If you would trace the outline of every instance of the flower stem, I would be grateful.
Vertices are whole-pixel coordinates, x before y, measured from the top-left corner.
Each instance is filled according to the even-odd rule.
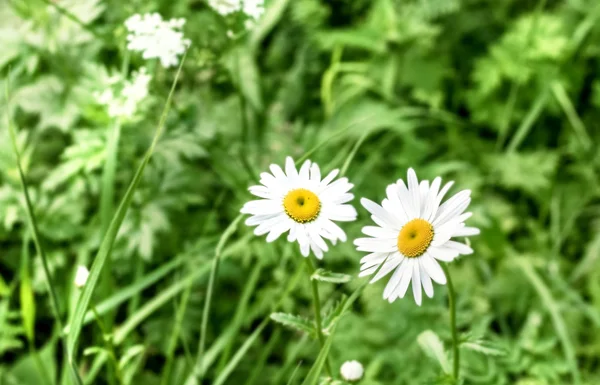
[[[450,317],[450,323],[452,335],[453,345],[453,376],[457,384],[459,380],[460,362],[459,341],[457,329],[456,324],[456,301],[455,292],[449,270],[446,264],[441,264],[447,279],[448,294]]]
[[[325,339],[322,331],[321,308],[320,300],[317,281],[316,281],[311,278],[313,273],[314,273],[315,269],[311,260],[310,257],[304,257],[307,267],[308,277],[312,288],[313,302],[315,317],[316,329],[321,348],[325,345]],[[331,368],[331,364],[328,357],[327,362],[325,367],[329,377],[333,378],[333,373]]]

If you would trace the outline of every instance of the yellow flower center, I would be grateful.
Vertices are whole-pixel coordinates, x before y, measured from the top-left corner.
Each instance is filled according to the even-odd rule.
[[[319,199],[316,194],[308,190],[300,188],[291,191],[284,197],[283,204],[285,212],[290,218],[299,223],[305,223],[313,221],[318,217],[321,209],[321,204]]]
[[[404,225],[400,231],[398,236],[397,243],[399,251],[406,257],[413,258],[421,256],[427,249],[433,240],[434,234],[433,226],[427,221],[422,219],[413,219]]]

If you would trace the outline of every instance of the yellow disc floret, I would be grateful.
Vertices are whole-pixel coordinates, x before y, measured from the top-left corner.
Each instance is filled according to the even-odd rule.
[[[284,197],[283,204],[285,212],[290,218],[299,223],[305,223],[313,221],[318,217],[321,209],[321,203],[316,194],[308,190],[300,188],[291,191]]]
[[[398,236],[397,243],[399,251],[405,256],[411,258],[418,257],[425,253],[432,241],[434,236],[434,230],[432,225],[428,221],[421,219],[413,219],[404,225],[400,231]]]

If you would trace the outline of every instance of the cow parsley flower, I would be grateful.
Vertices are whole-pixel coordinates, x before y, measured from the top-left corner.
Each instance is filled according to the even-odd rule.
[[[141,52],[144,59],[159,59],[163,67],[167,68],[178,65],[179,61],[179,56],[184,53],[191,43],[189,39],[185,39],[181,30],[186,20],[182,18],[164,21],[159,13],[155,13],[141,15],[137,13],[126,20],[125,25],[129,33],[127,36],[128,43],[127,48],[132,51]]]
[[[81,266],[81,265],[77,267],[74,283],[76,287],[81,288],[85,285],[89,276],[89,272],[87,268],[84,266]]]
[[[358,250],[369,252],[361,261],[361,269],[360,276],[372,275],[379,270],[371,282],[375,282],[395,270],[384,291],[383,297],[391,302],[398,298],[403,298],[411,281],[415,302],[420,306],[422,299],[421,286],[429,298],[434,294],[432,280],[440,284],[446,284],[446,277],[441,267],[437,261],[450,262],[462,254],[470,254],[474,251],[467,245],[451,240],[452,237],[463,237],[480,234],[477,228],[465,226],[464,222],[471,216],[470,212],[464,213],[471,201],[469,189],[461,191],[442,204],[442,200],[454,182],[449,182],[440,190],[442,178],[438,177],[431,182],[424,180],[419,183],[413,169],[408,169],[408,188],[402,179],[386,188],[387,198],[383,200],[381,206],[365,198],[361,199],[361,204],[372,214],[371,218],[379,226],[367,226],[362,229],[363,233],[372,238],[359,238],[354,242]]]
[[[291,157],[286,157],[285,172],[275,163],[270,166],[271,173],[262,173],[260,183],[263,185],[249,187],[249,192],[263,199],[248,202],[241,208],[241,213],[253,215],[245,221],[248,226],[257,226],[253,233],[257,235],[268,234],[266,240],[270,243],[289,230],[288,241],[299,243],[302,255],[307,257],[311,249],[317,258],[321,259],[328,247],[323,238],[330,240],[334,245],[337,240],[346,241],[346,233],[333,221],[355,221],[357,214],[355,208],[347,203],[355,197],[349,192],[353,186],[346,178],[334,179],[340,171],[335,169],[322,179],[318,164],[306,160],[298,171]]]
[[[113,75],[107,79],[104,91],[94,93],[98,103],[106,106],[109,116],[115,118],[130,119],[135,115],[139,105],[149,95],[149,84],[151,80],[151,76],[147,73],[147,69],[143,67],[138,71],[134,71],[130,79],[124,79],[119,75]]]
[[[354,382],[358,381],[362,378],[364,373],[364,369],[361,363],[355,360],[347,361],[343,363],[340,369],[340,373],[343,379],[350,382]]]
[[[237,11],[241,11],[250,17],[254,19],[258,19],[264,13],[265,9],[264,4],[264,0],[209,0],[209,4],[215,11],[224,16],[226,16]]]

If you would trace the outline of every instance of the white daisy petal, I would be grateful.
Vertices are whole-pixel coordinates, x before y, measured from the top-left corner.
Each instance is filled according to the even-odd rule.
[[[422,301],[421,278],[418,261],[415,261],[415,263],[413,263],[412,280],[413,295],[416,303],[419,306],[421,306]]]
[[[390,255],[381,268],[377,274],[371,279],[370,283],[374,283],[388,274],[398,266],[400,265],[404,258],[398,253]]]
[[[410,265],[407,259],[403,259],[401,263],[396,269],[387,284],[383,294],[383,299],[387,299],[393,294],[408,266]]]
[[[433,181],[431,185],[426,198],[425,197],[423,212],[423,218],[429,221],[435,205],[441,183],[441,177],[436,177]]]
[[[299,172],[299,176],[301,180],[308,180],[310,179],[309,170],[310,170],[311,162],[308,160],[306,160],[302,165]]]
[[[420,217],[419,207],[420,209],[420,194],[419,183],[414,169],[409,168],[407,177],[409,193],[410,193],[412,205],[415,210],[416,217]]]
[[[435,218],[439,209],[441,202],[446,194],[455,182],[451,181],[447,183],[446,183],[435,199],[435,202],[432,208],[431,213],[429,219],[426,219],[430,222],[432,222]]]
[[[293,160],[290,156],[286,158],[285,167],[285,171],[288,178],[293,179],[291,180],[297,179],[298,175],[298,173]]]
[[[459,208],[463,206],[465,202],[470,201],[470,190],[463,190],[455,195],[439,207],[436,217],[432,222],[435,225],[440,225],[444,224],[446,220],[450,219],[454,216],[461,214],[463,210],[454,215],[452,214],[457,212],[457,208]],[[469,205],[467,202],[467,206],[464,206],[465,208]]]
[[[418,214],[415,210],[412,203],[412,199],[408,189],[403,180],[398,180],[397,183],[398,189],[397,194],[404,210],[409,220],[410,219],[418,218]]]
[[[321,175],[319,166],[315,163],[312,163],[310,170],[310,181],[316,184],[320,183],[321,179]]]
[[[241,210],[241,213],[248,214],[261,215],[265,215],[274,214],[282,212],[282,208],[280,203],[272,200],[254,200],[246,203]]]
[[[394,294],[388,299],[391,302],[398,298],[404,298],[412,277],[412,267],[415,262],[415,259],[407,259],[406,262],[407,266],[397,287]]]
[[[420,269],[419,269],[421,277],[421,283],[426,294],[429,298],[433,298],[434,291],[431,279],[423,266],[421,260],[419,260]]]
[[[270,167],[271,172],[276,179],[281,180],[285,180],[288,178],[287,177],[280,166],[275,164],[271,164]]]
[[[377,238],[393,239],[397,239],[398,235],[398,232],[388,228],[384,228],[375,226],[364,226],[361,231],[366,235]]]
[[[427,251],[421,258],[421,262],[427,273],[431,278],[434,281],[442,285],[446,284],[446,277],[443,270],[439,264],[429,254]]]
[[[458,242],[452,241],[448,241],[444,246],[451,249],[455,250],[461,254],[464,255],[468,255],[473,253],[473,249],[470,247],[464,244]]]
[[[458,257],[459,253],[458,251],[450,248],[444,247],[435,247],[431,246],[427,251],[430,255],[432,257],[437,260],[446,262],[450,262],[454,260],[454,259]]]
[[[326,187],[334,178],[338,175],[339,171],[338,169],[334,169],[321,181],[320,186],[322,188]]]
[[[462,228],[455,230],[455,232],[451,235],[454,237],[464,237],[478,235],[480,234],[480,230],[478,228],[470,227],[462,227]]]
[[[370,200],[363,197],[360,201],[363,206],[374,216],[376,217],[386,225],[381,227],[389,227],[393,229],[399,230],[401,226],[398,220],[389,213],[381,206]]]

